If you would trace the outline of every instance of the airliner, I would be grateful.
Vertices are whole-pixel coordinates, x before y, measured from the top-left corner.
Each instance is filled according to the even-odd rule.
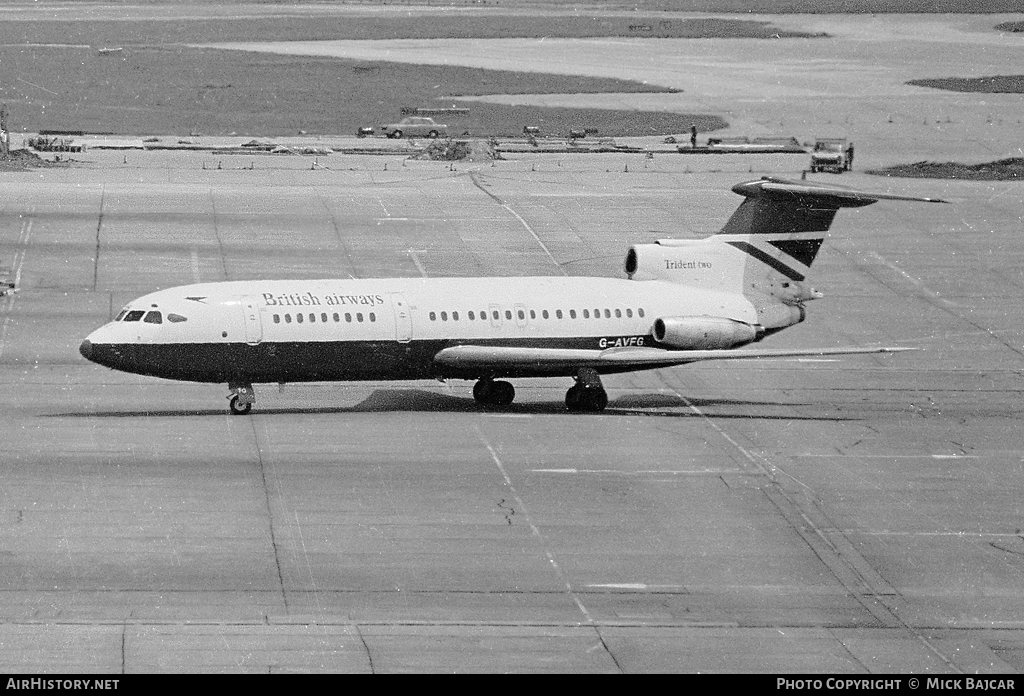
[[[718,234],[699,240],[667,239],[631,246],[625,258],[626,278],[576,277],[409,278],[233,281],[192,284],[153,292],[128,303],[113,320],[90,334],[80,345],[81,356],[107,368],[166,379],[228,384],[229,413],[247,415],[256,401],[253,384],[327,381],[453,379],[476,380],[472,396],[485,407],[508,407],[516,395],[509,378],[568,377],[575,379],[564,400],[569,412],[600,412],[609,404],[601,375],[677,366],[699,361],[896,352],[905,348],[857,347],[785,350],[744,348],[806,319],[806,303],[821,296],[805,279],[838,209],[869,205],[881,199],[946,203],[939,199],[866,192],[830,185],[766,177],[737,184],[731,189],[745,198]]]

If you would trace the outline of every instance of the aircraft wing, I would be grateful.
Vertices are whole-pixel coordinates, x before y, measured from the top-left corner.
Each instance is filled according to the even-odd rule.
[[[437,365],[460,370],[477,368],[533,370],[540,372],[589,367],[600,370],[601,368],[636,369],[666,367],[708,360],[760,359],[902,352],[917,349],[901,347],[847,347],[791,350],[781,349],[683,350],[665,350],[656,348],[636,347],[613,348],[602,350],[532,348],[467,345],[460,345],[443,349],[435,355],[434,361]]]

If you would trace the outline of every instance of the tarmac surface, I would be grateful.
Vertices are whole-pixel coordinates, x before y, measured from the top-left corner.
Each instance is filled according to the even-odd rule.
[[[249,156],[188,152],[88,152],[73,167],[1,174],[0,264],[21,290],[0,299],[0,391],[5,403],[0,469],[0,672],[571,672],[1008,673],[1024,669],[1024,534],[1018,512],[1024,481],[1021,391],[1024,188],[1018,183],[880,179],[857,172],[811,179],[901,194],[941,196],[952,206],[889,201],[839,214],[810,280],[826,297],[809,304],[807,321],[765,341],[765,348],[882,344],[920,348],[895,355],[698,365],[605,378],[611,401],[604,414],[567,414],[562,401],[570,380],[516,380],[517,402],[505,411],[486,411],[472,402],[470,382],[259,385],[251,416],[227,416],[226,387],[172,382],[117,373],[83,361],[76,346],[129,300],[159,287],[220,279],[477,275],[620,275],[627,245],[668,236],[695,237],[715,232],[741,200],[728,187],[763,174],[798,178],[807,161],[801,155],[539,155],[486,163],[409,162],[398,156]],[[901,155],[863,145],[865,165]],[[963,101],[973,118],[992,106]]]

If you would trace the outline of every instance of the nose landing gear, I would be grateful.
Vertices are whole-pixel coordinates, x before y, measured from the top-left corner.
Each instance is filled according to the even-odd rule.
[[[565,397],[566,408],[572,412],[599,412],[605,409],[608,403],[608,397],[596,371],[591,368],[581,368],[576,378],[578,382],[568,390]]]
[[[232,393],[229,396],[229,410],[234,415],[244,415],[250,412],[255,401],[255,394],[252,385],[247,383],[229,383],[229,389]]]

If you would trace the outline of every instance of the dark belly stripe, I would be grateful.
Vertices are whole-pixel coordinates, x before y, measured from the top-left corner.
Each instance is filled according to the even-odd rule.
[[[186,381],[219,383],[232,382],[268,383],[291,382],[431,379],[439,377],[479,378],[486,375],[454,372],[442,373],[433,362],[433,357],[443,348],[463,344],[490,346],[600,350],[599,342],[608,336],[501,339],[455,341],[446,339],[413,341],[406,343],[371,341],[283,342],[263,342],[257,345],[241,343],[125,344],[93,344],[91,359],[99,364],[118,370],[150,376]],[[556,373],[517,366],[489,371],[488,375],[498,377],[551,376]],[[653,338],[646,336],[643,346],[659,347]],[[619,367],[610,367],[608,372],[624,371]]]

